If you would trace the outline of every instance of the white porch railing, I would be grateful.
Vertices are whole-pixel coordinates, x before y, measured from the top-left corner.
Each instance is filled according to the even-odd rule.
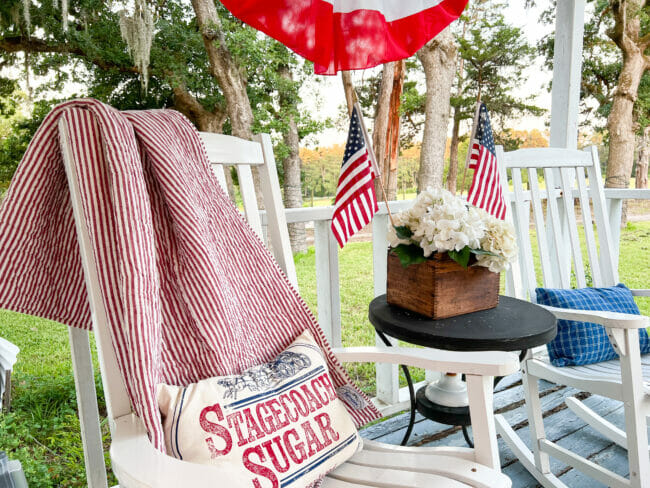
[[[319,322],[334,347],[342,346],[341,304],[339,273],[338,246],[330,230],[333,206],[291,209],[285,210],[288,223],[313,222],[316,265],[317,306]],[[376,366],[376,396],[374,401],[386,416],[408,407],[408,392],[406,388],[400,388],[397,366],[382,364]],[[385,203],[379,203],[379,211],[373,219],[372,228],[373,270],[374,296],[386,293],[387,247],[388,216]],[[650,190],[624,189],[605,189],[611,226],[616,247],[614,254],[617,260],[619,254],[621,210],[623,201],[633,199],[650,200]],[[389,201],[391,212],[397,212],[410,207],[414,201]],[[436,377],[434,373],[426,375],[428,381]],[[262,224],[266,227],[266,218],[262,213]],[[384,344],[376,336],[376,344]]]

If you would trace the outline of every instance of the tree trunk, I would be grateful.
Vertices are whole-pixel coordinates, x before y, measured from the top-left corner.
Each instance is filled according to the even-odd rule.
[[[249,140],[252,139],[252,126],[254,118],[249,98],[246,89],[246,80],[240,68],[234,60],[227,46],[219,17],[213,0],[192,0],[192,4],[208,58],[211,75],[215,78],[223,93],[226,103],[226,111],[231,123],[232,135]],[[257,168],[253,166],[252,170],[258,206],[260,210],[264,208],[263,200],[260,189],[261,184]]]
[[[640,137],[638,152],[638,157],[636,169],[636,175],[635,188],[642,189],[648,188],[648,171],[650,160],[650,125],[644,129],[642,137]]]
[[[425,123],[418,176],[418,191],[422,191],[428,187],[441,188],[443,183],[444,159],[450,108],[450,96],[453,79],[456,69],[456,55],[457,49],[450,31],[447,27],[435,38],[430,41],[418,51],[417,55],[424,68],[426,83]]]
[[[634,105],[637,98],[638,87],[645,70],[645,64],[642,53],[638,53],[638,55],[624,56],[623,66],[616,91],[613,98],[612,108],[607,122],[610,138],[609,153],[606,176],[606,187],[613,188],[628,188],[634,159],[635,139]]]
[[[180,85],[173,88],[174,102],[173,108],[179,111],[195,124],[199,131],[218,133],[222,133],[224,124],[226,119],[226,113],[216,107],[212,112],[205,109],[198,100],[189,93],[184,86]]]
[[[390,201],[397,199],[397,177],[399,146],[400,124],[400,116],[399,111],[404,80],[405,64],[404,59],[395,63],[390,101],[387,139],[386,146],[389,150],[385,153],[383,167],[384,182],[386,191],[386,198]]]
[[[628,188],[634,159],[635,135],[634,105],[637,99],[639,85],[644,73],[650,65],[650,58],[644,57],[645,41],[640,40],[640,10],[646,0],[620,0],[612,3],[612,12],[615,22],[614,26],[608,34],[620,49],[623,57],[623,62],[607,123],[610,138],[609,153],[606,175],[606,187],[615,188]]]
[[[235,62],[226,44],[224,34],[221,28],[221,22],[218,16],[214,1],[210,0],[191,0],[208,57],[211,75],[216,79],[223,92],[226,103],[226,109],[231,122],[232,134],[238,137],[249,139],[253,138],[251,129],[254,119],[246,88],[246,81],[239,66]]]
[[[373,140],[373,147],[379,168],[385,185],[387,184],[386,175],[383,164],[387,148],[389,115],[390,109],[390,104],[396,62],[390,62],[383,65],[382,76],[379,91],[377,98],[375,117],[372,136]],[[383,199],[383,195],[381,190],[379,178],[375,182],[375,190],[378,200]]]
[[[451,192],[455,194],[457,189],[458,161],[459,134],[460,122],[460,111],[458,107],[455,107],[453,113],[453,123],[452,136],[450,146],[450,158],[449,169],[447,179],[447,189]],[[465,189],[461,188],[461,194]]]
[[[294,116],[293,111],[298,109],[295,105],[295,99],[292,101],[281,96],[280,102],[288,115],[287,128],[283,135],[283,140],[289,150],[289,154],[284,158],[282,162],[284,174],[284,206],[287,208],[301,208],[303,203],[301,181],[301,170],[302,162],[299,155],[299,137],[297,124]],[[293,253],[304,253],[307,251],[305,223],[290,223],[288,226],[289,235]],[[282,67],[279,72],[280,76],[288,80],[293,81],[292,73],[288,67]],[[295,106],[286,106],[293,102]]]
[[[453,112],[453,121],[452,136],[450,146],[450,158],[448,175],[447,180],[447,189],[455,195],[457,188],[458,168],[459,164],[458,159],[459,135],[461,114],[461,110],[459,106],[455,106]],[[458,60],[458,70],[456,95],[459,100],[463,92],[464,63],[464,59],[461,55]],[[465,39],[469,23],[466,18],[463,22],[462,36],[463,41]],[[476,14],[474,12],[472,21],[476,21]],[[464,188],[461,188],[461,195],[464,190]]]

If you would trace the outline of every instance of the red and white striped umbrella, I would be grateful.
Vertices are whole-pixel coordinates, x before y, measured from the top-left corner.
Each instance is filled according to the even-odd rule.
[[[314,62],[316,73],[333,75],[342,70],[362,69],[409,57],[452,22],[460,16],[469,0],[221,0],[225,7],[242,21],[274,38],[302,56]]]

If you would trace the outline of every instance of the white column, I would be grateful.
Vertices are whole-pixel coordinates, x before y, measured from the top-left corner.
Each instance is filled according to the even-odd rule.
[[[318,320],[327,338],[333,347],[342,347],[341,321],[338,246],[330,229],[331,220],[318,220],[314,222],[315,226],[316,278],[317,284],[317,300]]]
[[[577,149],[579,107],[581,78],[585,0],[559,0],[556,6],[556,25],[554,49],[552,95],[550,138],[550,146],[573,149]],[[562,237],[560,241],[568,244],[561,251],[561,255],[565,258],[563,266],[570,270],[571,266],[571,251],[569,245],[568,223],[563,206],[559,206],[559,214]],[[552,226],[548,225],[547,230],[550,252],[555,252],[555,242]],[[560,182],[560,173],[556,170],[555,181]],[[553,283],[559,283],[559,276],[554,276]]]
[[[554,50],[550,145],[552,147],[563,147],[575,149],[577,145],[579,104],[581,77],[584,22],[585,0],[562,0],[557,3],[556,14],[556,26]]]
[[[387,254],[388,244],[387,233],[389,220],[387,214],[376,214],[373,219],[372,223],[373,243],[373,261],[374,295],[378,296],[386,293],[387,265]],[[389,406],[399,402],[399,378],[397,365],[385,363],[376,363],[376,398]],[[375,339],[377,345],[381,347],[385,346],[383,342],[377,335]],[[389,339],[394,344],[398,343],[394,339]],[[379,204],[381,208],[385,204]]]

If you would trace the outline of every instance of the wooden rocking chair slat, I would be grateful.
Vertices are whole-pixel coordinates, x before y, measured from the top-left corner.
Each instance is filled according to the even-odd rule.
[[[507,477],[473,461],[469,461],[455,456],[440,454],[422,454],[410,453],[369,451],[364,449],[347,462],[354,465],[373,467],[382,467],[388,469],[426,473],[448,477],[477,488],[490,488],[508,483]]]
[[[321,488],[367,488],[369,485],[360,484],[327,477],[326,476],[321,485]]]
[[[548,237],[546,231],[546,227],[539,188],[537,168],[528,168],[529,184],[531,194],[531,203],[533,210],[535,225],[537,232],[537,238],[538,248],[542,267],[542,271],[550,269],[550,258],[548,244]],[[551,281],[549,276],[545,273],[542,273],[543,282],[546,287],[550,286]]]
[[[618,271],[616,261],[613,255],[613,247],[612,235],[608,220],[606,216],[607,212],[600,166],[596,147],[591,147],[589,151],[595,163],[587,168],[587,176],[590,182],[589,191],[592,203],[598,235],[600,255],[600,260],[603,283],[608,284],[614,284],[618,282]]]
[[[250,166],[244,165],[238,165],[236,168],[239,182],[240,192],[242,199],[246,218],[249,224],[257,235],[261,238],[263,238],[262,229],[257,200],[255,193],[255,189],[252,171]]]
[[[562,241],[563,230],[561,226],[560,216],[556,198],[549,193],[547,200],[547,210],[550,217],[554,248],[554,263],[564,263],[563,249],[566,247]],[[550,270],[544,272],[553,276],[557,273],[560,282],[554,285],[564,288],[568,288],[571,284],[568,276],[568,270],[563,266],[552,266]],[[546,181],[546,187],[548,192],[556,188],[554,177],[554,170],[551,168],[544,168],[543,171]],[[523,239],[529,239],[525,235]]]
[[[446,488],[467,488],[472,486],[458,481],[434,474],[383,468],[374,466],[362,466],[346,463],[327,476],[330,478],[355,483],[365,486],[370,486],[380,488],[421,488],[425,487]]]
[[[518,232],[528,232],[528,225],[530,213],[530,208],[527,201],[526,203],[522,197],[523,187],[521,172],[521,168],[513,168],[512,175],[513,186],[515,189],[515,213],[518,223]],[[531,291],[536,287],[535,273],[532,255],[531,241],[520,236],[519,241],[526,247],[520,259],[522,277],[524,281],[526,289]]]
[[[226,192],[228,191],[227,184],[227,182],[225,174],[224,166],[220,164],[212,164],[212,168],[222,189]]]
[[[578,233],[577,220],[575,215],[572,183],[575,177],[575,168],[563,168],[559,170],[562,190],[562,199],[564,207],[564,212],[568,221],[568,227],[572,254],[573,256],[574,274],[578,287],[582,288],[587,286],[580,242]]]
[[[597,249],[597,244],[594,232],[590,203],[587,188],[587,184],[584,172],[584,168],[577,168],[577,181],[582,219],[588,255],[593,286],[600,287],[603,283]]]

